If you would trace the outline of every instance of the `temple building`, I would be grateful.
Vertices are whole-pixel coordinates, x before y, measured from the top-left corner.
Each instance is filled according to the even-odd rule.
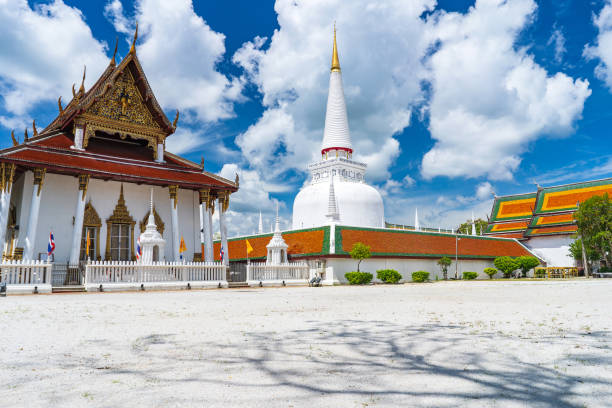
[[[305,262],[322,277],[324,284],[346,283],[344,273],[356,270],[356,262],[349,256],[354,243],[360,242],[370,246],[372,257],[363,261],[361,270],[371,272],[375,275],[376,270],[392,268],[401,273],[404,281],[410,281],[412,272],[422,270],[430,272],[431,279],[442,276],[437,261],[445,255],[454,261],[449,271],[449,277],[461,277],[464,271],[477,271],[480,278],[488,278],[483,272],[484,268],[493,266],[494,257],[507,255],[511,256],[534,255],[527,248],[514,239],[451,234],[446,232],[403,230],[386,228],[382,198],[376,189],[366,184],[364,180],[366,165],[352,160],[353,151],[349,132],[347,112],[343,93],[340,66],[334,29],[331,74],[320,162],[309,165],[310,178],[307,184],[297,195],[294,201],[292,231],[279,231],[277,218],[275,233],[264,233],[261,218],[258,234],[231,238],[227,241],[230,257],[230,269],[237,271],[250,260],[254,265],[263,261],[271,265],[293,261]],[[221,241],[216,241],[214,252],[217,260]]]
[[[579,204],[596,195],[612,194],[612,177],[601,180],[589,181],[549,187],[538,187],[537,191],[523,194],[495,197],[485,236],[491,236],[517,239],[528,247],[550,266],[574,266],[577,262],[570,256],[569,246],[575,239],[577,228],[573,215],[577,210]]]
[[[135,260],[138,236],[148,230],[143,244],[153,244],[150,261],[179,261],[180,240],[186,242],[182,257],[189,258],[212,260],[212,215],[216,208],[219,213],[221,236],[226,247],[225,212],[228,208],[230,194],[238,190],[238,179],[231,181],[205,171],[204,167],[166,151],[166,140],[176,131],[179,114],[171,122],[158,103],[136,54],[136,33],[129,54],[117,65],[115,58],[117,46],[108,66],[90,89],[84,89],[85,72],[79,90],[73,86],[73,99],[65,106],[58,99],[58,116],[40,133],[33,122],[31,138],[27,130],[21,143],[12,134],[13,146],[0,151],[1,188],[0,223],[0,246],[4,259],[45,260],[51,233],[56,247],[51,258],[57,263],[76,264],[87,259],[122,261]]]
[[[365,182],[366,164],[352,160],[353,150],[349,130],[347,112],[343,89],[341,72],[337,48],[335,28],[334,35],[331,70],[323,139],[321,147],[321,161],[309,165],[310,178],[307,184],[295,197],[293,209],[293,229],[308,228],[323,225],[329,222],[338,222],[347,225],[367,227],[384,227],[384,209],[382,197],[376,189]]]

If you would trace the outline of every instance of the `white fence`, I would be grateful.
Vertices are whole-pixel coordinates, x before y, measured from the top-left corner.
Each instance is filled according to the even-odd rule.
[[[307,264],[302,262],[292,262],[275,265],[271,265],[264,263],[254,263],[247,266],[247,281],[257,281],[261,282],[266,281],[291,281],[302,280],[307,283],[309,276],[309,268]]]
[[[4,260],[0,264],[0,282],[4,282],[8,285],[33,285],[50,284],[51,280],[52,264],[45,261]]]
[[[203,263],[199,262],[173,263],[163,262],[147,264],[142,264],[135,262],[121,261],[117,262],[107,261],[89,262],[85,267],[85,284],[112,283],[138,283],[190,281],[196,282],[201,281],[225,281],[226,277],[226,266],[217,262],[209,262]]]

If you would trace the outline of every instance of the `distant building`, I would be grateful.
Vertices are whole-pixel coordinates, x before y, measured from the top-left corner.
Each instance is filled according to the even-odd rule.
[[[507,238],[515,238],[527,246],[550,266],[574,266],[577,262],[569,255],[569,246],[575,239],[577,228],[573,215],[577,208],[578,203],[583,202],[596,195],[602,195],[606,193],[612,196],[612,178],[590,181],[550,187],[539,187],[536,192],[496,197],[494,201],[488,227],[484,235]]]

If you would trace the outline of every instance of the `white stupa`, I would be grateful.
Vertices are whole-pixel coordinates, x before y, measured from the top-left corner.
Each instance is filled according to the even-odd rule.
[[[165,241],[159,232],[158,232],[154,217],[153,196],[153,190],[151,190],[150,210],[148,218],[148,222],[145,231],[139,235],[139,240],[142,252],[140,259],[140,263],[149,264],[153,262],[165,261],[164,251],[165,245]]]
[[[334,29],[333,53],[323,141],[321,150],[322,161],[308,165],[310,179],[306,186],[296,196],[293,208],[293,229],[309,228],[334,223],[350,226],[369,227],[384,227],[384,208],[381,194],[374,188],[366,184],[364,178],[367,165],[352,160],[353,151],[350,136],[336,41],[336,33]]]

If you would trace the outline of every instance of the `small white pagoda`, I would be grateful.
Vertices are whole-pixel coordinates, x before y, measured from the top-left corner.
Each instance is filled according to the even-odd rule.
[[[140,263],[147,264],[154,262],[160,262],[165,261],[164,250],[166,242],[158,231],[154,216],[153,197],[153,190],[151,190],[150,211],[148,216],[148,220],[145,231],[141,234],[139,238],[142,254],[140,258]]]
[[[267,253],[266,264],[273,265],[277,265],[289,262],[288,261],[287,254],[287,250],[288,246],[284,240],[281,233],[280,229],[280,225],[278,211],[278,203],[277,205],[276,224],[274,234],[272,238],[266,247],[267,249]]]

